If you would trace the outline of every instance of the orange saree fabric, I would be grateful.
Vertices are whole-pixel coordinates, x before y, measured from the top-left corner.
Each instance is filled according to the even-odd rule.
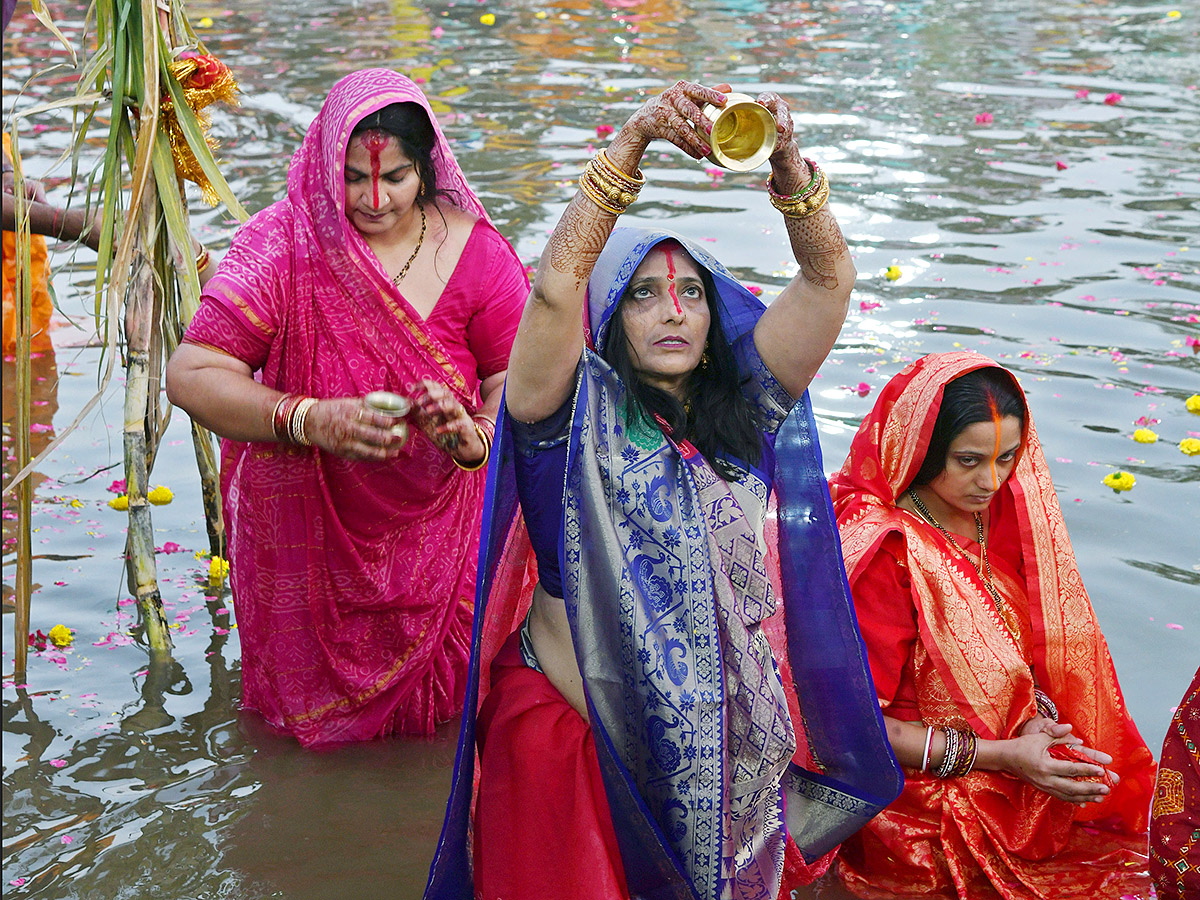
[[[36,353],[53,350],[48,329],[53,308],[48,279],[47,248],[45,240],[41,235],[31,235],[30,240],[32,303],[32,326],[31,351]],[[16,297],[18,272],[16,266],[16,233],[11,231],[3,231],[3,355],[10,356],[16,352]],[[11,158],[11,137],[6,133],[3,137],[3,150],[6,160]]]
[[[1011,611],[1005,620],[977,573],[936,530],[894,503],[921,467],[946,382],[993,361],[970,352],[926,356],[891,380],[856,435],[847,463],[830,481],[847,571],[882,708],[888,716],[974,730],[982,739],[1011,739],[1035,713],[1034,686],[1044,690],[1086,744],[1112,754],[1121,782],[1103,802],[1080,808],[1059,800],[1004,772],[978,771],[948,781],[907,769],[903,795],[843,847],[838,868],[843,881],[859,896],[1001,897],[1010,900],[1113,897],[1148,890],[1145,832],[1154,775],[1154,760],[1126,710],[1106,643],[1081,580],[1047,467],[1027,409],[1024,445],[1012,476],[996,497],[989,513],[994,581]],[[963,548],[978,561],[979,547],[969,542]]]

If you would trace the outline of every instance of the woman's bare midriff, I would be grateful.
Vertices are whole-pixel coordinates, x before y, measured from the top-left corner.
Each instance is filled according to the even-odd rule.
[[[575,654],[564,599],[549,595],[540,584],[535,588],[529,619],[529,635],[540,667],[551,683],[584,719],[588,719],[581,675]]]

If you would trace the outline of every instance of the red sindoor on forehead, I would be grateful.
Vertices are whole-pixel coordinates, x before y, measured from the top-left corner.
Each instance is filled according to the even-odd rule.
[[[663,248],[666,259],[668,270],[669,293],[675,305],[675,310],[678,315],[682,315],[683,311],[677,292],[675,281],[676,268],[673,256],[672,250],[669,246]]]
[[[371,129],[364,133],[362,139],[363,144],[370,154],[373,197],[373,207],[378,208],[380,204],[380,194],[381,154],[389,142],[389,136],[387,132],[377,129]]]

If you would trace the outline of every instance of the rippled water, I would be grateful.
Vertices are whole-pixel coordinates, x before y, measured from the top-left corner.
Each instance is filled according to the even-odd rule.
[[[210,49],[232,66],[244,90],[241,110],[214,115],[223,163],[237,194],[252,211],[282,195],[287,161],[331,83],[353,68],[387,64],[423,79],[473,184],[524,259],[535,259],[603,125],[618,126],[644,95],[684,77],[778,91],[791,100],[807,154],[823,162],[835,183],[834,203],[862,273],[848,323],[814,390],[829,469],[839,464],[878,387],[907,360],[931,351],[971,346],[1017,370],[1028,392],[1083,570],[1137,723],[1156,752],[1173,706],[1200,660],[1200,464],[1177,447],[1200,426],[1183,401],[1200,390],[1200,367],[1186,338],[1200,334],[1200,163],[1199,12],[1182,3],[1177,17],[1159,3],[919,2],[720,2],[408,3],[377,0],[240,0],[233,12],[203,1],[188,6]],[[123,516],[106,507],[108,482],[121,476],[119,384],[39,471],[33,552],[74,558],[37,560],[33,628],[63,623],[77,630],[73,649],[31,657],[26,688],[3,682],[4,895],[19,898],[417,898],[441,820],[453,752],[453,724],[432,742],[392,741],[306,754],[238,712],[238,644],[228,596],[206,597],[206,543],[189,435],[182,414],[170,426],[151,481],[173,489],[175,501],[154,511],[160,554],[160,577],[177,644],[174,664],[149,668],[122,579]],[[627,220],[663,224],[702,242],[769,299],[793,272],[783,231],[761,188],[762,173],[720,177],[668,148],[647,158],[648,187]],[[58,251],[55,290],[63,312],[83,325],[57,331],[57,364],[41,362],[35,444],[66,426],[95,390],[101,352],[87,344],[93,256]],[[4,39],[4,109],[65,95],[70,73],[54,72],[14,99],[29,75],[63,59],[32,16],[20,12]],[[25,165],[65,201],[67,170],[47,171],[68,140],[65,117],[48,113],[21,128]],[[233,223],[194,198],[194,227],[214,247],[228,243]],[[84,4],[59,2],[52,9],[71,39],[80,41]],[[1136,475],[1133,492],[1117,495],[1100,482],[1114,468]],[[1154,445],[1130,440],[1143,416],[1161,437]],[[11,617],[4,617],[4,669],[12,672]],[[826,882],[817,896],[843,896]]]

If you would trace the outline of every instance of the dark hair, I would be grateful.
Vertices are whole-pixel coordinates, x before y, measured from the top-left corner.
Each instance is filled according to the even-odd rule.
[[[986,367],[974,370],[951,381],[945,386],[938,414],[922,465],[912,483],[917,486],[928,484],[944,470],[950,445],[961,432],[971,425],[1011,416],[1016,418],[1025,426],[1025,406],[1023,397],[1012,375],[1001,367]]]
[[[416,164],[420,182],[417,200],[431,201],[440,194],[448,195],[448,191],[438,189],[432,154],[437,142],[437,134],[424,108],[414,101],[391,104],[376,112],[369,114],[355,125],[351,133],[351,139],[369,130],[382,130],[397,138],[404,154]]]
[[[628,287],[611,315],[602,357],[616,370],[627,390],[626,424],[631,425],[639,418],[653,423],[655,413],[665,420],[676,438],[689,440],[726,479],[737,478],[741,474],[736,466],[726,461],[726,456],[757,465],[761,462],[762,450],[759,418],[741,390],[742,384],[733,351],[720,325],[716,288],[709,271],[698,265],[710,314],[706,352],[708,359],[692,372],[688,383],[689,399],[686,405],[667,392],[643,381],[637,374],[629,354],[622,313],[629,296]]]

